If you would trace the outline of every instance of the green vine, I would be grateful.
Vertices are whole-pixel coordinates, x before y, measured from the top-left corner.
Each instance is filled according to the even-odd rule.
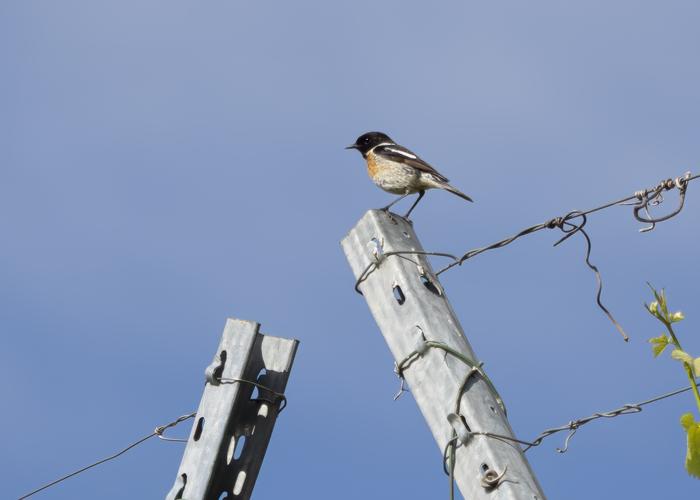
[[[697,385],[696,378],[700,370],[700,358],[694,358],[683,349],[674,330],[672,325],[685,319],[683,313],[679,311],[670,314],[664,289],[659,292],[653,286],[649,285],[656,299],[649,304],[645,304],[647,311],[664,325],[668,333],[649,339],[654,357],[658,357],[670,344],[675,348],[671,351],[671,357],[681,362],[692,388],[698,411],[700,413],[700,392]],[[687,451],[685,465],[688,474],[700,479],[700,421],[696,421],[692,413],[688,412],[682,415],[680,421],[687,434]]]

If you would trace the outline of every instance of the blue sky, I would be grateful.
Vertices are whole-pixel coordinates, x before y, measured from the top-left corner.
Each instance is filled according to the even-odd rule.
[[[5,0],[0,8],[0,235],[0,386],[5,409],[0,415],[5,434],[0,458],[4,494],[16,497],[53,478],[105,456],[198,405],[204,377],[227,316],[259,321],[266,334],[301,339],[288,390],[289,406],[279,419],[256,489],[256,498],[447,498],[440,453],[410,396],[392,402],[397,386],[391,356],[353,280],[338,242],[367,209],[384,205],[391,197],[370,184],[358,153],[342,149],[366,130],[383,130],[424,157],[477,202],[472,205],[444,192],[430,192],[414,214],[414,226],[426,248],[456,253],[496,241],[528,225],[625,196],[687,170],[699,171],[700,6],[695,2],[446,2],[428,7],[425,2],[235,2],[129,1],[116,2]],[[697,255],[700,242],[700,186],[690,185],[684,213],[643,235],[627,206],[589,217],[594,261],[604,274],[604,300],[633,339],[626,345],[594,303],[595,279],[583,263],[584,243],[576,236],[553,250],[558,234],[542,232],[473,260],[441,280],[468,336],[507,404],[512,425],[519,437],[533,439],[542,429],[684,386],[683,370],[669,358],[653,360],[646,339],[662,332],[640,306],[649,296],[645,281],[668,289],[672,305],[689,318],[678,328],[688,351],[700,355]],[[700,490],[682,467],[686,447],[678,416],[694,407],[690,394],[647,407],[641,414],[594,422],[578,431],[566,455],[556,454],[557,436],[527,454],[549,498],[673,498]],[[47,491],[41,498],[159,498],[173,483],[183,448],[179,444],[150,441],[126,455]]]

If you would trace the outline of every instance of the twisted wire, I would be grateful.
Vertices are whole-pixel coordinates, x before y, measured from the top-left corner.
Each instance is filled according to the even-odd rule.
[[[471,431],[470,436],[483,436],[509,443],[518,443],[526,447],[522,450],[526,452],[532,448],[541,445],[544,440],[549,437],[560,432],[569,431],[562,446],[554,449],[559,453],[566,453],[572,438],[581,427],[595,420],[602,418],[614,418],[623,415],[639,413],[642,411],[643,407],[657,402],[692,390],[693,386],[687,387],[662,394],[641,402],[629,404],[625,404],[618,408],[605,412],[596,412],[589,416],[573,420],[564,425],[544,430],[534,440],[530,441],[522,440],[495,433],[480,431]]]
[[[509,237],[486,246],[470,250],[459,257],[450,253],[406,250],[399,250],[382,253],[378,247],[374,254],[375,260],[367,265],[355,282],[356,293],[362,294],[359,287],[384,260],[392,256],[403,258],[408,255],[437,256],[451,259],[452,261],[434,273],[436,277],[474,257],[488,251],[504,247],[524,236],[546,229],[558,229],[566,234],[553,245],[557,246],[580,231],[586,242],[585,264],[594,272],[597,282],[596,303],[626,341],[630,340],[623,328],[602,301],[602,277],[598,267],[591,262],[592,241],[588,233],[583,229],[587,221],[587,216],[610,207],[629,204],[630,200],[637,200],[632,204],[634,218],[640,222],[650,224],[650,226],[640,229],[640,232],[647,232],[655,228],[656,224],[674,217],[683,210],[687,188],[690,182],[700,178],[700,174],[692,175],[687,171],[683,176],[663,180],[654,187],[637,191],[632,195],[584,211],[574,210],[563,216],[553,218],[545,222],[528,227]],[[663,202],[662,192],[677,188],[679,192],[679,205],[673,212],[654,219],[649,214],[649,207],[658,205]],[[580,223],[571,222],[577,218],[581,219]],[[646,213],[646,217],[639,215],[642,210]]]
[[[562,448],[555,448],[558,453],[565,453],[568,449],[569,442],[579,428],[595,420],[602,418],[614,418],[623,415],[641,412],[643,407],[654,403],[683,393],[691,390],[694,386],[689,386],[684,388],[669,392],[638,403],[626,404],[616,409],[605,412],[597,412],[587,417],[577,419],[561,426],[544,430],[540,435],[531,442],[527,443],[524,451],[528,451],[531,448],[540,445],[544,439],[559,432],[569,431]]]
[[[622,205],[632,200],[638,200],[634,205],[633,214],[638,221],[653,224],[670,219],[681,211],[684,205],[685,195],[688,185],[692,181],[700,178],[700,174],[692,175],[688,171],[684,176],[680,176],[673,179],[666,179],[653,188],[637,191],[633,195],[583,211],[571,211],[563,219],[571,218],[572,213],[578,216],[586,216],[614,206]],[[555,222],[562,218],[554,218],[549,221],[531,226],[510,237],[504,239],[487,246],[468,251],[463,256],[436,272],[436,276],[484,252],[506,246],[523,236],[548,228],[560,227]],[[656,219],[650,218],[640,218],[639,211],[646,209],[658,199],[662,191],[678,187],[680,195],[680,206],[671,213]]]

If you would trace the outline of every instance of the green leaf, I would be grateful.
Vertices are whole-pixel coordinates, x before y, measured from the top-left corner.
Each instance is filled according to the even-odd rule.
[[[652,349],[654,357],[658,357],[665,349],[670,343],[670,338],[663,334],[658,337],[652,338],[647,341],[652,344]]]
[[[696,478],[700,478],[700,422],[695,422],[693,415],[691,413],[682,414],[680,421],[687,434],[687,451],[685,463],[685,467],[688,473]]]
[[[669,320],[672,323],[678,322],[684,320],[682,319],[686,319],[681,311],[678,311],[670,315]]]
[[[696,361],[698,360],[694,360],[688,353],[680,350],[676,349],[671,352],[672,359],[673,358],[683,362],[689,366],[694,376],[698,373],[696,366],[697,366]]]
[[[687,432],[689,428],[693,425],[694,421],[694,417],[693,417],[692,413],[686,413],[681,416],[680,421],[682,426],[686,432]]]
[[[692,366],[693,364],[693,358],[687,353],[683,351],[678,349],[674,349],[671,353],[671,357],[674,359],[687,363]]]

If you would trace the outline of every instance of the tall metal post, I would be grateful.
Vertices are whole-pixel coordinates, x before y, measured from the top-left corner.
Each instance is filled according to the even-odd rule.
[[[228,318],[214,361],[206,370],[206,385],[177,475],[175,483],[166,500],[210,500],[229,499],[246,500],[250,498],[279,412],[286,403],[284,392],[299,341],[259,334],[259,323]]]
[[[514,438],[503,404],[477,359],[446,296],[431,267],[411,224],[399,216],[379,210],[369,210],[341,243],[363,295],[396,361],[397,372],[407,383],[446,461],[446,471],[452,467],[455,480],[463,496],[470,500],[496,500],[512,499],[544,500],[544,495],[520,447],[506,438]]]

